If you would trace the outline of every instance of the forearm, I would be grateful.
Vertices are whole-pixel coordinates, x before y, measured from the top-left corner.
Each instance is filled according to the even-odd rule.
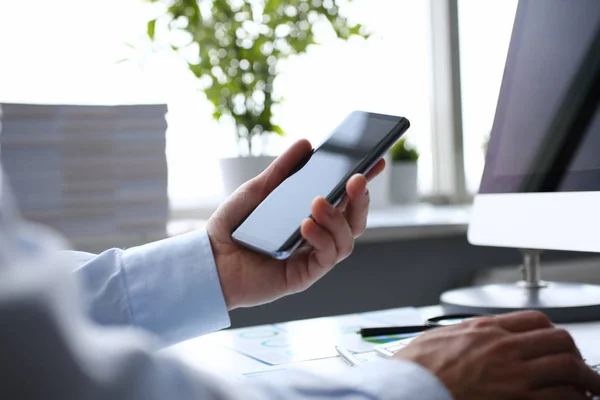
[[[103,325],[131,325],[142,328],[158,336],[162,345],[168,345],[227,327],[230,323],[209,241],[205,232],[195,232],[189,234],[125,250],[115,249],[108,250],[98,255],[76,252],[67,253],[77,264],[75,272],[83,285],[88,304],[89,313],[94,321]]]
[[[0,332],[0,371],[5,384],[0,386],[0,398],[57,398],[155,400],[161,399],[248,400],[264,400],[277,399],[306,400],[320,398],[364,400],[378,399],[423,400],[450,400],[447,392],[433,375],[412,364],[393,360],[384,361],[349,370],[335,379],[308,372],[291,372],[285,376],[264,379],[232,380],[204,371],[191,369],[178,360],[156,354],[152,336],[140,332],[96,326],[88,322],[79,309],[79,300],[73,288],[73,276],[63,270],[49,268],[38,270],[28,267],[0,273],[0,318],[4,327]]]

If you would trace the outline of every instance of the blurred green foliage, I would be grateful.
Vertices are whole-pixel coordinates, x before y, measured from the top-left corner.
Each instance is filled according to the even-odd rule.
[[[345,40],[353,36],[367,37],[364,27],[359,24],[352,24],[340,11],[340,7],[354,0],[146,0],[153,3],[162,3],[165,7],[165,14],[147,23],[147,35],[154,41],[159,33],[157,23],[166,22],[166,33],[186,32],[191,40],[186,45],[171,45],[174,51],[193,48],[198,57],[188,62],[189,68],[202,81],[204,92],[214,107],[213,117],[218,120],[225,116],[234,118],[238,142],[245,146],[247,155],[252,155],[252,137],[267,133],[284,134],[283,128],[273,123],[273,106],[283,101],[273,94],[274,81],[278,73],[278,62],[291,56],[304,53],[310,45],[315,44],[314,23],[326,20],[338,37]],[[298,75],[298,79],[310,78]]]
[[[419,154],[416,149],[411,146],[407,143],[406,138],[402,138],[396,142],[391,149],[391,154],[392,162],[402,162],[417,161],[419,157]]]

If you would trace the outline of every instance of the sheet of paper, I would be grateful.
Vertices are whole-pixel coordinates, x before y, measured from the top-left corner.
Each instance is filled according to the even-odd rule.
[[[424,323],[417,308],[400,308],[394,309],[339,316],[296,321],[221,332],[211,336],[211,340],[217,344],[226,347],[257,361],[269,365],[280,365],[294,362],[327,358],[337,356],[334,346],[339,345],[354,353],[361,353],[372,351],[375,345],[388,341],[400,339],[405,336],[391,336],[383,338],[371,338],[363,340],[357,332],[361,327],[369,327],[399,325],[415,325]]]
[[[588,364],[593,365],[600,364],[600,347],[598,344],[600,340],[600,322],[589,322],[587,323],[559,324],[558,327],[566,329],[570,333],[583,356]]]
[[[215,344],[210,337],[215,334],[212,334],[183,342],[160,351],[161,354],[177,357],[191,366],[196,369],[228,375],[238,375],[244,372],[266,370],[271,368],[271,366],[247,356],[241,354],[233,349]]]
[[[351,368],[340,356],[321,359],[305,361],[278,366],[274,366],[269,369],[263,369],[259,371],[241,374],[245,378],[259,378],[267,376],[270,380],[274,375],[284,377],[297,371],[302,370],[317,374],[321,376],[333,376],[344,372]],[[357,355],[357,357],[362,363],[367,363],[383,359],[374,352],[368,352]]]
[[[411,325],[423,323],[420,312],[413,308],[404,308],[366,313],[315,319],[240,329],[226,330],[181,343],[161,351],[165,353],[177,356],[195,367],[241,379],[257,377],[263,374],[284,374],[296,368],[306,368],[321,374],[337,373],[349,368],[337,354],[334,347],[340,345],[355,353],[364,363],[381,358],[375,353],[370,351],[380,340],[363,341],[356,332],[358,328],[386,325]],[[600,335],[600,322],[558,325],[570,332],[588,364],[600,364],[600,347],[597,342]]]

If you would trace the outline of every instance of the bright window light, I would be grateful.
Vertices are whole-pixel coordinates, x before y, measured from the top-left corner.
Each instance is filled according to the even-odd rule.
[[[169,168],[169,194],[172,207],[179,209],[211,206],[221,201],[221,181],[218,159],[236,154],[233,126],[211,120],[211,107],[197,87],[195,79],[181,60],[172,55],[130,49],[125,42],[144,48],[146,21],[157,15],[155,6],[139,0],[31,0],[0,2],[0,102],[18,102],[52,104],[108,104],[167,103],[169,107],[167,141],[167,153]],[[355,0],[347,11],[349,18],[365,25],[373,35],[367,40],[340,41],[325,32],[320,36],[322,44],[311,48],[307,54],[282,63],[283,72],[276,82],[275,90],[288,100],[276,110],[277,121],[287,133],[287,138],[273,139],[264,144],[264,153],[277,154],[293,140],[304,137],[317,144],[351,111],[357,109],[405,116],[412,122],[408,137],[420,150],[420,191],[426,195],[431,189],[432,180],[430,91],[431,67],[428,2],[413,0]],[[128,56],[133,61],[116,63]]]
[[[461,71],[465,172],[467,188],[472,194],[478,191],[484,164],[484,146],[491,130],[493,121],[516,11],[518,0],[458,0]]]

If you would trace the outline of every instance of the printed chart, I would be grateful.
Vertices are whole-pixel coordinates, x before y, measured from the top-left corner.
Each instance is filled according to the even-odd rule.
[[[348,370],[348,365],[339,357],[330,357],[330,358],[311,360],[277,366],[269,367],[256,371],[241,374],[242,379],[255,378],[262,378],[266,376],[270,379],[276,378],[286,379],[288,374],[296,374],[300,371],[305,371],[322,376],[335,376]],[[381,359],[382,358],[373,352],[358,354],[357,359],[363,363],[370,363]]]
[[[424,323],[420,314],[416,308],[403,308],[331,317],[319,318],[226,331],[211,335],[211,340],[266,365],[272,366],[302,361],[321,359],[338,356],[334,346],[340,346],[354,353],[363,353],[372,351],[375,345],[408,337],[404,335],[399,335],[362,339],[357,332],[360,328],[367,327],[402,325],[416,325]]]

